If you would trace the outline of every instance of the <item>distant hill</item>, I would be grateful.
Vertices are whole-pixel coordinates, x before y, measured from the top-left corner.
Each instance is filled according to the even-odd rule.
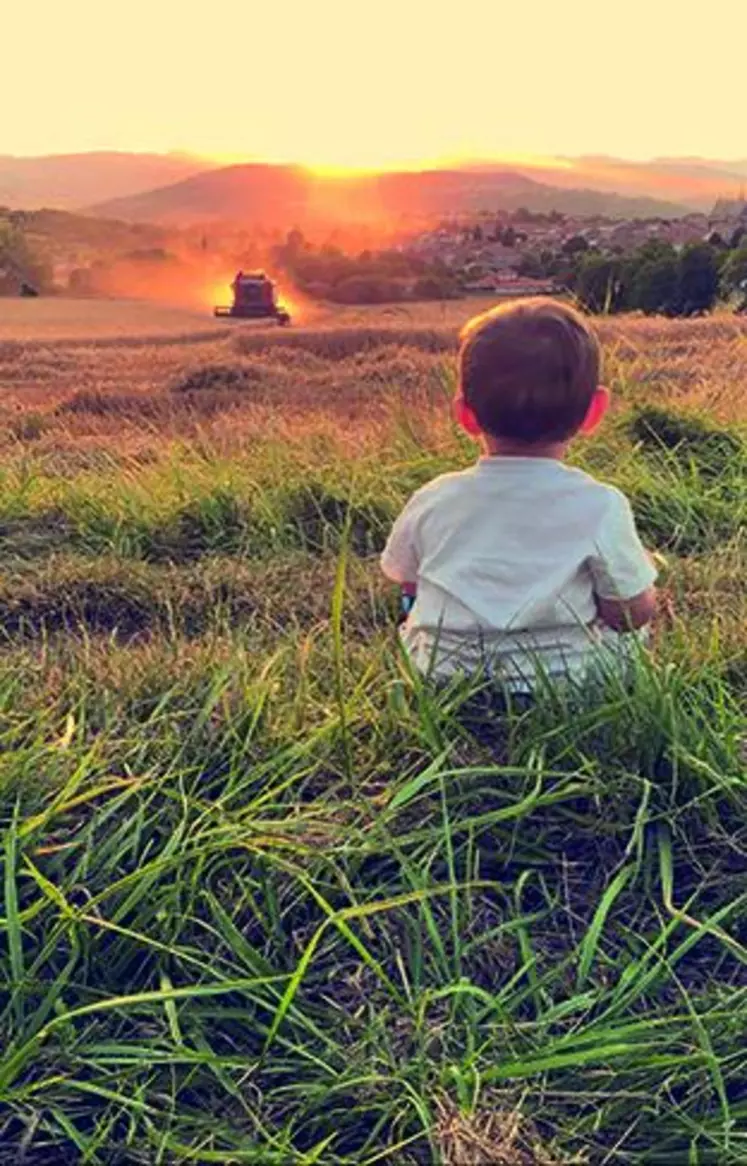
[[[246,164],[221,168],[132,196],[105,201],[88,208],[89,213],[98,217],[113,218],[127,221],[162,223],[174,226],[192,222],[224,219],[241,220],[301,215],[308,201],[309,182],[305,171],[301,167],[263,164]]]
[[[582,156],[558,160],[563,164],[557,169],[530,169],[529,173],[533,176],[563,187],[584,186],[599,190],[617,193],[626,197],[644,197],[661,199],[686,205],[692,210],[707,211],[719,197],[735,196],[747,175],[747,163],[739,162],[727,163],[695,158],[661,158],[643,162],[634,162],[607,156]]]
[[[90,257],[103,257],[129,251],[168,247],[171,236],[166,228],[153,225],[94,218],[90,216],[61,210],[38,209],[29,211],[11,211],[7,218],[11,225],[21,226],[30,243],[39,245],[52,262],[59,256],[79,252]],[[5,216],[0,216],[0,222],[4,221]]]
[[[70,210],[84,208],[92,203],[114,198],[130,196],[142,191],[177,182],[208,169],[212,165],[205,160],[177,154],[169,155],[99,152],[94,153],[25,158],[0,155],[0,206],[12,209],[37,209],[44,206]]]
[[[697,173],[710,172],[722,177],[734,178],[735,176],[747,179],[747,158],[728,160],[714,160],[697,157],[686,157],[682,158],[657,158],[650,164],[662,166],[666,168]]]
[[[561,189],[514,170],[470,168],[322,178],[300,167],[250,164],[222,168],[188,178],[183,181],[131,196],[97,203],[88,209],[91,214],[133,221],[181,225],[212,220],[225,220],[280,225],[292,222],[302,226],[313,221],[350,222],[403,221],[409,218],[471,211],[514,210],[522,205],[535,212],[556,210],[570,214],[630,217],[674,217],[688,212],[684,204],[645,197],[626,198],[614,192],[585,189]]]
[[[347,221],[384,217],[389,221],[421,214],[437,214],[480,209],[515,209],[522,204],[533,210],[557,209],[567,213],[619,215],[623,217],[674,216],[692,209],[707,210],[720,198],[736,198],[747,181],[747,159],[724,161],[694,157],[657,158],[641,163],[608,156],[569,157],[511,165],[497,161],[465,163],[447,169],[322,180],[301,166],[256,164],[221,167],[205,159],[179,154],[101,152],[31,158],[0,156],[0,208],[35,209],[46,207],[111,215],[139,222],[154,221],[175,225],[212,219],[255,220],[282,223],[323,218]]]

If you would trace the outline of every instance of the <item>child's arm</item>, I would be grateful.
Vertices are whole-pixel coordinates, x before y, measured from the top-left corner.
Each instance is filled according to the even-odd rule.
[[[628,600],[596,598],[598,617],[607,626],[615,631],[637,630],[651,622],[655,616],[659,607],[658,589],[652,585],[644,591]],[[666,567],[666,560],[661,554],[644,551],[650,566],[655,574],[660,567]]]
[[[400,584],[402,611],[406,617],[414,602],[417,590],[417,579],[420,555],[418,550],[413,509],[411,504],[407,505],[395,522],[381,557],[381,567],[384,574],[394,582]]]
[[[658,572],[653,560],[643,546],[638,535],[629,501],[616,489],[610,496],[610,509],[593,555],[589,559],[598,616],[602,623],[616,632],[631,632],[649,624],[656,613],[656,590],[654,585]]]

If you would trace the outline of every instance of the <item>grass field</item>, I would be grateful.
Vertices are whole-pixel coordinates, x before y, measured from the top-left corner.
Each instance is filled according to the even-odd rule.
[[[3,886],[0,917],[0,1163],[317,1163],[545,1166],[574,1163],[736,1166],[747,1161],[747,547],[747,321],[724,317],[696,321],[616,320],[601,325],[615,410],[597,439],[574,450],[574,460],[629,492],[646,542],[667,558],[653,652],[630,695],[611,687],[600,704],[550,693],[529,713],[476,718],[462,688],[435,694],[411,677],[395,646],[395,600],[378,574],[375,556],[403,499],[440,470],[468,463],[475,451],[448,420],[456,326],[475,304],[397,312],[322,314],[299,329],[223,328],[179,312],[157,325],[141,306],[124,305],[118,340],[109,304],[86,333],[86,318],[29,317],[35,303],[1,331],[0,800]]]

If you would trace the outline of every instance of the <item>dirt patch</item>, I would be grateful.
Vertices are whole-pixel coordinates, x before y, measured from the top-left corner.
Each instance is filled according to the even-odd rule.
[[[562,1159],[543,1147],[537,1134],[529,1122],[522,1119],[518,1111],[506,1109],[505,1104],[487,1108],[484,1104],[470,1112],[461,1111],[451,1100],[441,1100],[437,1103],[438,1117],[435,1134],[441,1166],[560,1166],[564,1163],[583,1163],[583,1158]]]

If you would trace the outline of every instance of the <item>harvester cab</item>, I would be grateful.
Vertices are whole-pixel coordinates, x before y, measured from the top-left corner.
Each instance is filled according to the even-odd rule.
[[[231,284],[233,295],[233,302],[231,306],[218,306],[214,308],[214,316],[247,319],[273,319],[282,326],[290,323],[290,315],[287,310],[277,304],[274,283],[264,272],[247,273],[239,271]]]

